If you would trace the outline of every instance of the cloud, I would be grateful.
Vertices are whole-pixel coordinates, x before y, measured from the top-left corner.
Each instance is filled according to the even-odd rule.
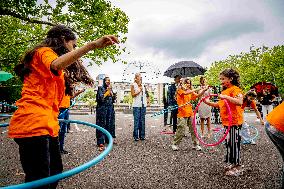
[[[258,32],[262,32],[264,29],[263,23],[252,20],[237,21],[227,20],[218,25],[214,25],[206,29],[193,24],[187,23],[183,23],[178,25],[173,28],[169,28],[168,31],[160,30],[155,30],[159,32],[152,33],[153,28],[147,28],[148,30],[144,31],[142,30],[136,38],[136,45],[142,48],[152,48],[156,51],[164,51],[164,53],[177,58],[190,57],[195,58],[202,54],[206,47],[218,42],[229,39],[233,39],[246,34]],[[204,24],[208,25],[207,23]]]
[[[131,53],[122,55],[121,58],[129,62],[137,60],[143,60],[151,62],[153,65],[152,69],[158,70],[162,72],[166,70],[170,65],[182,60],[192,60],[205,67],[209,67],[214,61],[222,60],[231,55],[249,51],[250,46],[255,45],[256,47],[264,45],[271,47],[275,45],[283,44],[284,40],[284,23],[283,0],[270,1],[262,0],[234,0],[230,1],[224,0],[204,0],[200,1],[192,0],[181,0],[177,1],[167,0],[111,0],[112,4],[126,12],[130,19],[129,28],[128,39],[125,45]],[[92,68],[96,73],[108,71],[113,78],[122,78],[123,73],[126,66],[119,63],[113,64],[107,63],[96,69]],[[162,82],[166,81],[164,77],[159,80]]]

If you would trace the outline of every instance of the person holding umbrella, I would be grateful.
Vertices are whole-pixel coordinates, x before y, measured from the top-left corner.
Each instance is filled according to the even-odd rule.
[[[168,105],[171,106],[176,106],[178,105],[176,99],[176,94],[177,88],[180,82],[181,78],[181,76],[180,75],[176,75],[174,78],[174,83],[169,86],[168,91]],[[179,109],[175,108],[171,111],[171,121],[173,125],[173,133],[175,133],[177,129],[177,118],[178,110]]]

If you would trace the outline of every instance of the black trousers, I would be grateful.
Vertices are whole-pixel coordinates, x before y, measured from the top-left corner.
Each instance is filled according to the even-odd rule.
[[[61,173],[63,170],[63,166],[60,152],[59,147],[59,142],[58,137],[44,136],[35,136],[37,137],[19,138],[14,139],[16,143],[17,143],[19,147],[20,159],[23,169],[25,173],[25,182],[29,182]],[[47,186],[38,187],[37,189],[56,189],[58,182],[51,184]]]
[[[175,133],[177,129],[177,119],[178,109],[175,109],[171,111],[171,115],[173,127],[173,132]]]

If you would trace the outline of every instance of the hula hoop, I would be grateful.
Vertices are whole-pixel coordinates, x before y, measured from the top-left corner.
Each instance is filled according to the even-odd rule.
[[[248,138],[250,141],[254,141],[258,138],[259,134],[259,133],[258,129],[254,126],[252,125],[250,125],[248,126],[249,130],[254,130],[256,134],[252,137],[251,138],[252,134],[251,133],[249,138]],[[243,133],[242,135],[243,131],[243,130],[242,128],[240,132],[242,137]]]
[[[165,114],[166,113],[179,108],[180,107],[184,106],[185,105],[180,106],[176,105],[172,106],[171,106],[167,108],[155,113],[150,116],[153,117]]]
[[[41,179],[25,183],[14,185],[3,187],[0,188],[2,189],[28,189],[37,187],[49,184],[60,180],[74,175],[79,173],[97,164],[101,161],[109,154],[112,149],[113,145],[113,139],[111,135],[108,131],[101,127],[95,124],[93,124],[86,122],[75,120],[58,120],[61,121],[80,124],[81,124],[99,129],[101,131],[106,135],[109,141],[109,144],[105,150],[100,154],[93,159],[79,166],[69,170],[56,175],[55,175]],[[9,125],[8,123],[3,123],[5,124],[0,124],[0,127],[5,127]]]
[[[5,103],[0,102],[0,105],[2,105],[10,107],[17,109],[19,107]]]
[[[254,130],[255,132],[254,136],[252,138],[252,134],[249,135],[251,136],[243,140],[245,141],[241,142],[243,143],[243,145],[246,140],[252,141],[255,141],[258,137],[259,136],[259,132],[257,128],[254,126],[250,125],[247,127],[251,130]],[[214,131],[216,131],[216,134],[214,136],[214,140],[217,141],[217,137],[224,131],[224,128],[217,128],[219,129]],[[242,134],[243,135],[242,133],[244,132],[242,128],[240,131],[240,134],[243,138]]]
[[[220,140],[215,143],[213,143],[209,144],[203,141],[201,137],[199,137],[199,135],[197,131],[196,124],[196,114],[198,110],[200,105],[204,100],[213,96],[219,96],[216,94],[211,94],[207,96],[202,98],[197,105],[194,112],[194,115],[192,123],[194,132],[196,136],[196,137],[200,142],[202,144],[206,146],[214,146],[218,145],[224,141],[228,134],[230,130],[232,123],[232,115],[231,110],[227,101],[228,100],[223,99],[226,105],[229,115],[229,126],[228,126],[226,131],[224,135]]]

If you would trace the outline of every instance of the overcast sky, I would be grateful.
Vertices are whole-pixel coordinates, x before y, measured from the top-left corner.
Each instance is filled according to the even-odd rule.
[[[277,45],[283,45],[284,39],[284,0],[181,0],[111,0],[112,4],[126,13],[130,19],[129,26],[128,40],[126,46],[130,54],[126,54],[120,57],[129,62],[147,62],[143,68],[148,79],[155,82],[163,82],[173,80],[162,76],[163,73],[170,65],[183,60],[192,60],[204,67],[209,67],[215,61],[223,60],[230,55],[238,54],[241,52],[249,52],[249,48],[253,45],[257,47],[264,45],[270,47]],[[133,77],[128,75],[137,71],[134,65],[124,65],[119,62],[114,64],[106,61],[102,66],[93,66],[87,68],[94,79],[100,72],[109,75],[112,81],[120,81],[126,77],[126,80]],[[160,71],[161,75],[156,74]]]

